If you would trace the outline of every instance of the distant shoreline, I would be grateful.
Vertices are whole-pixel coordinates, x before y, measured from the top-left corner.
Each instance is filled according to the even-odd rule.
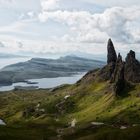
[[[85,72],[81,73],[80,71],[79,73],[77,73],[74,75],[72,75],[67,77],[63,77],[49,78],[33,79],[26,80],[22,82],[19,82],[13,83],[10,85],[8,84],[0,87],[0,92],[3,92],[15,90],[30,90],[45,89],[50,89],[54,88],[53,89],[66,84],[73,84],[75,83],[80,79],[87,73]]]

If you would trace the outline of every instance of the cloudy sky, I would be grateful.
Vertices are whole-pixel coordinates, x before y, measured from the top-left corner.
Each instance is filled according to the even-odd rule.
[[[100,55],[105,55],[106,51],[106,43],[109,37],[113,40],[117,50],[125,53],[131,49],[132,49],[140,53],[140,0],[116,0],[118,1],[110,0],[0,0],[0,52],[14,53],[27,54],[32,53],[45,55],[50,54],[54,55],[55,54],[61,55],[66,54],[90,54],[95,56]]]

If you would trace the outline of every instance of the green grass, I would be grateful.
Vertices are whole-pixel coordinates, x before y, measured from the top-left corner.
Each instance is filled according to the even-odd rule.
[[[68,135],[64,136],[64,139],[69,140],[134,140],[132,139],[137,140],[139,140],[140,135],[139,131],[140,129],[139,125],[138,127],[129,128],[125,130],[121,130],[116,128],[108,127],[93,128],[89,128],[81,129],[77,131],[73,134]]]
[[[81,83],[63,87],[52,92],[48,90],[18,91],[12,91],[0,94],[0,118],[4,120],[7,124],[7,126],[0,127],[0,139],[9,140],[38,140],[57,139],[57,129],[62,128],[64,129],[63,136],[64,134],[64,139],[87,140],[93,139],[96,140],[122,140],[134,138],[135,140],[139,135],[138,130],[139,126],[140,122],[140,85],[136,85],[134,88],[124,90],[124,96],[120,97],[116,97],[112,92],[110,84],[107,82],[101,82],[94,81],[87,83]],[[41,108],[45,109],[45,113],[39,116],[30,115],[27,117],[23,117],[23,111],[28,107],[35,107],[40,101],[41,103],[40,109]],[[63,101],[66,95],[71,95],[71,97],[64,102],[64,113],[62,114],[58,112],[58,110],[55,105]],[[105,122],[108,126],[92,129],[94,128],[88,127],[93,121],[101,122]],[[113,128],[110,126],[116,124],[122,125],[126,124],[131,126],[137,123],[138,127],[131,127],[125,130],[121,130],[118,128]],[[78,121],[74,132],[68,127],[70,123],[74,118]],[[132,134],[130,137],[130,133]],[[55,120],[58,119],[58,121]]]

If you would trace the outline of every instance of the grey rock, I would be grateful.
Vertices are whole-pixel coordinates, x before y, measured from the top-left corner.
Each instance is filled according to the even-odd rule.
[[[130,82],[135,83],[140,83],[140,62],[136,59],[135,52],[131,50],[129,50],[131,51],[127,54],[125,66],[125,73],[124,71],[125,75],[125,79]]]
[[[119,53],[115,68],[114,72],[112,76],[111,82],[115,83],[114,84],[114,90],[115,94],[119,95],[125,88],[125,83],[124,72],[124,68],[125,64],[122,60],[122,57]]]
[[[107,80],[110,81],[111,84],[113,84],[113,88],[116,95],[120,95],[125,88],[127,84],[125,83],[140,83],[140,64],[138,60],[136,60],[135,52],[131,50],[128,54],[126,58],[126,62],[123,61],[121,56],[119,52],[118,56],[119,57],[117,57],[115,49],[113,43],[111,39],[109,39],[107,47],[108,52],[107,57],[107,65],[101,69],[100,68],[99,75],[103,80]]]
[[[105,66],[101,69],[99,70],[99,74],[98,74],[100,78],[104,81],[109,80],[111,79],[113,72],[114,74],[115,67],[115,63],[109,63],[109,64]]]
[[[107,51],[108,51],[107,58],[107,64],[112,63],[116,63],[117,59],[117,55],[112,41],[111,39],[108,40]]]
[[[112,75],[114,72],[117,59],[117,57],[115,49],[113,43],[111,39],[108,40],[107,49],[107,65],[102,68],[99,73],[100,77],[104,80],[110,80],[112,76]]]

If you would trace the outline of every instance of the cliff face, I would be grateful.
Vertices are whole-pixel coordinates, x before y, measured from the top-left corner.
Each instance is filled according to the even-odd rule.
[[[114,73],[113,73],[110,81],[113,83],[114,83],[114,90],[116,94],[120,94],[123,89],[124,89],[125,85],[124,71],[124,67],[125,63],[122,61],[122,57],[119,53],[116,63]]]
[[[134,83],[140,83],[140,62],[136,59],[135,54],[135,52],[131,50],[127,55],[126,59],[125,68],[125,78],[126,80],[131,82]]]
[[[108,51],[107,58],[107,64],[114,63],[116,63],[117,59],[117,55],[112,41],[111,39],[108,40],[107,51]]]
[[[117,57],[115,49],[112,41],[109,39],[107,47],[108,54],[107,55],[107,65],[100,70],[99,72],[99,76],[104,80],[109,80],[110,82],[110,83],[114,84],[114,91],[116,94],[120,94],[123,89],[124,89],[126,84],[124,83],[134,83],[132,84],[140,83],[140,62],[136,59],[135,54],[135,52],[131,50],[127,55],[127,56],[124,62],[122,59],[122,57],[119,52],[118,56],[119,57]]]

